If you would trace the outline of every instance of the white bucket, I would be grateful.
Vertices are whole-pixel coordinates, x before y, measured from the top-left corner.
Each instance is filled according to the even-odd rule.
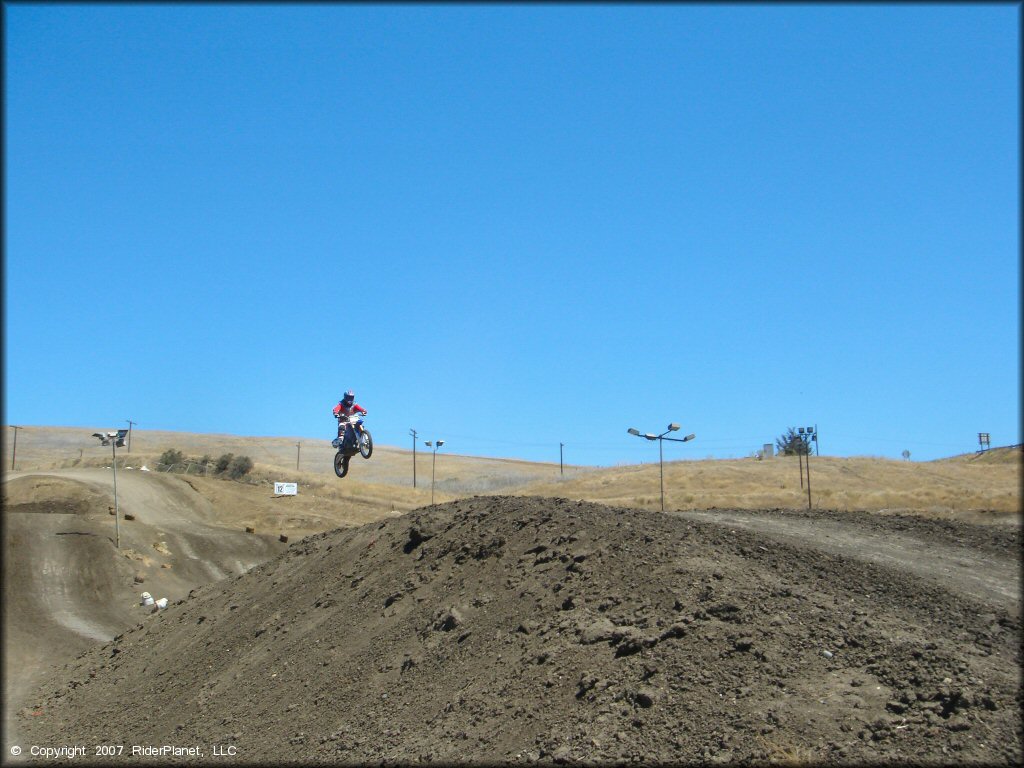
[[[144,591],[141,595],[141,605],[146,606],[150,606],[154,604],[154,600],[150,593]]]
[[[165,597],[156,601],[155,604],[159,609],[165,609],[168,604],[168,599]]]

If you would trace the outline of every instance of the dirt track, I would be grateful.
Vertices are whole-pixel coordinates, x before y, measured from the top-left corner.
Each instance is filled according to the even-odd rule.
[[[1014,616],[1020,617],[1020,558],[1007,549],[1008,531],[1006,526],[975,526],[905,515],[886,516],[855,512],[772,510],[755,512],[740,510],[712,510],[674,513],[684,517],[757,532],[782,541],[828,553],[878,564],[914,575],[928,581],[942,583],[947,590],[1000,606]]]
[[[114,550],[114,524],[107,510],[112,501],[112,476],[109,471],[85,469],[35,473],[9,473],[4,479],[5,708],[8,742],[19,732],[11,718],[42,671],[111,639],[144,616],[138,594],[147,590],[157,598],[180,599],[196,586],[244,572],[286,548],[270,537],[246,535],[241,529],[227,530],[212,524],[216,513],[180,479],[151,473],[125,472],[118,473],[119,512],[135,515],[135,521],[120,520],[121,553]]]
[[[164,612],[125,624],[127,631],[54,672],[17,714],[18,735],[34,744],[161,744],[235,747],[235,762],[505,761],[736,761],[797,759],[848,762],[1019,763],[1023,756],[1020,712],[1019,529],[868,515],[717,511],[668,515],[559,499],[477,497],[346,530],[312,536],[250,572],[197,589]]]

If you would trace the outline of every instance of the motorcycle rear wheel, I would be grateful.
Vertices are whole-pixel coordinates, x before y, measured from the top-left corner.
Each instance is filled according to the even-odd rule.
[[[359,438],[359,453],[364,459],[368,459],[371,457],[373,449],[373,443],[371,434],[364,429]]]
[[[334,467],[336,474],[339,478],[344,478],[347,474],[349,467],[350,456],[345,456],[340,450],[336,455],[334,461]]]

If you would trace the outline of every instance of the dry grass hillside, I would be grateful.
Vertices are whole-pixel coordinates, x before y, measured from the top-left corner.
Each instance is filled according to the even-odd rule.
[[[346,522],[356,524],[431,503],[431,454],[425,450],[417,451],[417,488],[412,488],[412,451],[378,445],[371,460],[353,459],[351,474],[341,481],[333,473],[330,441],[134,430],[130,452],[118,449],[118,467],[158,469],[159,456],[170,448],[193,458],[231,453],[252,458],[256,466],[242,483],[202,477],[197,466],[190,467],[188,477],[209,497],[235,509],[247,506],[251,525],[285,527],[294,533],[319,531],[336,526],[341,508]],[[1019,516],[1021,509],[1021,446],[927,462],[898,461],[871,457],[812,457],[811,462],[811,501],[816,508],[914,513],[995,521]],[[655,463],[599,469],[567,466],[562,476],[556,464],[453,455],[442,451],[437,454],[434,500],[438,503],[475,495],[495,493],[565,497],[652,509],[660,508],[659,466]],[[760,461],[753,459],[678,461],[665,463],[665,504],[670,509],[736,508],[740,509],[805,508],[808,502],[796,459],[777,457]],[[15,466],[21,471],[110,465],[110,450],[91,437],[92,428],[20,427]],[[273,481],[298,482],[300,495],[286,499],[272,498]],[[3,446],[3,470],[11,469],[11,430],[6,428]]]
[[[931,462],[913,462],[863,457],[811,457],[810,464],[811,503],[818,508],[896,513],[912,512],[938,516],[968,516],[975,521],[1003,518],[1021,513],[1021,449],[997,449],[979,457],[974,454]],[[741,509],[798,508],[807,507],[807,488],[796,457],[777,457],[761,461],[753,459],[666,462],[665,467],[665,506],[674,509],[736,508]],[[579,477],[556,483],[532,483],[516,492],[531,495],[556,495],[645,508],[661,508],[659,467],[655,464],[612,468],[588,477]]]

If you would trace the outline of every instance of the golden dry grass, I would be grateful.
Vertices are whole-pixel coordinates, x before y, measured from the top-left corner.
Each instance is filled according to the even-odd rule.
[[[133,432],[131,453],[118,449],[118,466],[147,464],[152,470],[162,452],[171,447],[193,457],[231,453],[250,456],[256,465],[245,483],[226,484],[220,480],[199,478],[198,482],[214,484],[205,493],[234,486],[234,492],[252,494],[253,520],[279,514],[285,504],[311,530],[323,530],[328,521],[319,519],[317,509],[344,507],[353,523],[430,504],[431,454],[423,449],[417,453],[417,488],[412,487],[412,451],[377,445],[370,461],[354,458],[350,475],[342,481],[333,476],[333,451],[328,440],[215,435],[137,430]],[[911,462],[872,457],[811,457],[812,504],[819,508],[954,516],[982,521],[998,521],[1020,517],[1022,453],[1020,446],[928,462]],[[459,497],[490,493],[571,497],[624,506],[660,509],[659,467],[657,463],[598,469],[567,466],[563,477],[555,464],[451,455],[442,451],[437,456],[434,499],[439,503]],[[665,463],[666,509],[740,508],[806,508],[807,498],[796,458],[679,461]],[[80,466],[109,466],[110,449],[100,447],[88,428],[24,427],[18,430],[17,469],[22,470]],[[300,497],[270,502],[273,481],[299,482]],[[10,469],[10,429],[3,453],[4,469]]]
[[[130,453],[126,448],[117,449],[118,467],[126,462],[137,467],[143,464],[154,470],[161,453],[173,448],[192,458],[208,455],[214,458],[226,453],[249,456],[257,466],[277,473],[276,480],[291,481],[298,477],[325,476],[335,482],[333,459],[335,451],[327,440],[187,433],[164,431],[133,430]],[[558,474],[558,464],[462,456],[442,450],[437,453],[435,486],[437,496],[463,495],[515,487]],[[110,466],[111,447],[104,448],[89,434],[100,429],[65,427],[20,427],[18,439],[16,461],[18,470],[47,469],[75,466]],[[376,445],[371,461],[353,458],[351,474],[343,481],[412,487],[412,451]],[[432,457],[421,443],[416,458],[417,491],[426,488],[428,504]],[[3,448],[3,468],[11,468],[11,429],[7,428]],[[567,466],[566,471],[577,473],[589,470]]]
[[[1021,513],[1021,451],[1006,451],[1002,460],[972,461],[969,457],[932,462],[911,462],[865,457],[812,457],[810,472],[811,500],[814,507],[842,510],[925,513],[934,516],[963,515],[1003,517]],[[665,463],[665,508],[704,509],[712,507],[748,509],[807,507],[806,481],[802,488],[800,468],[796,457],[777,457],[760,461],[751,459],[690,461]],[[654,508],[660,508],[660,481],[658,464],[605,469],[597,475],[554,483],[531,484],[518,491],[525,494],[558,495],[616,504]]]

